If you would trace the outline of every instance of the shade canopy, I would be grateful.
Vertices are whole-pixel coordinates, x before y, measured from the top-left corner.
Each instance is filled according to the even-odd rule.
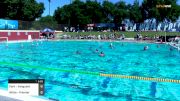
[[[40,31],[41,33],[48,32],[54,33],[56,31],[49,28],[46,28]]]

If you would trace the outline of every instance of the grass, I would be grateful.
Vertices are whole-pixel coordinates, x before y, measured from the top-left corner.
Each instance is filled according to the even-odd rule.
[[[165,33],[166,33],[167,36],[177,36],[175,35],[180,36],[180,32],[141,32],[140,33],[143,37],[146,36],[153,38],[155,35],[164,36],[165,36]],[[91,35],[89,34],[93,35],[97,35],[95,36],[100,35],[106,34],[107,35],[108,35],[114,32],[78,32],[80,33],[74,32],[63,32],[64,33],[63,34],[72,35],[70,36],[83,35],[81,36],[87,35]],[[126,37],[127,38],[134,38],[136,36],[137,32],[115,32],[117,36],[119,36],[123,33]],[[62,34],[61,32],[61,34],[57,34],[59,35],[63,35]]]

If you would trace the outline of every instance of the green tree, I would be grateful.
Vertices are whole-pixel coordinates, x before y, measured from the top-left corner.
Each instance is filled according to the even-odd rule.
[[[142,11],[143,19],[150,19],[155,18],[156,20],[156,29],[157,27],[159,23],[159,22],[163,22],[163,21],[167,20],[171,22],[173,22],[177,20],[180,15],[180,7],[177,3],[177,0],[144,0],[141,7],[143,9]],[[169,8],[162,7],[158,8],[157,5],[171,5],[171,7]]]
[[[143,12],[143,14],[145,19],[156,18],[157,22],[161,21],[159,22],[161,22],[165,20],[166,19],[170,21],[176,21],[180,15],[180,7],[177,3],[177,0],[144,0],[142,4]],[[171,5],[171,8],[159,8],[155,7],[158,5]]]
[[[70,6],[66,5],[61,8],[58,7],[55,11],[54,16],[55,20],[60,24],[70,24],[70,20],[71,14],[70,9],[71,11]]]
[[[104,15],[103,15],[104,13],[102,12],[103,10],[100,4],[101,3],[99,3],[95,1],[90,1],[90,0],[86,2],[83,2],[79,0],[74,0],[72,4],[66,5],[61,8],[56,9],[54,15],[55,19],[57,20],[59,24],[66,24],[77,27],[82,25],[82,26],[89,23],[98,23],[106,21],[104,19]]]
[[[103,9],[101,5],[101,4],[96,1],[87,0],[86,2],[86,6],[85,10],[87,11],[84,12],[86,17],[87,16],[88,16],[90,20],[90,23],[98,23],[105,22],[105,15],[103,15],[104,13],[103,14]]]
[[[68,27],[73,26],[77,28],[80,27],[80,28],[84,26],[83,25],[87,24],[88,22],[89,24],[89,18],[87,15],[86,17],[84,12],[86,12],[84,8],[85,8],[85,3],[80,1],[81,0],[75,0],[72,4],[66,5],[61,8],[56,9],[54,14],[54,18],[56,19],[59,24],[66,24],[70,26]]]
[[[71,21],[71,25],[76,26],[78,26],[80,24],[85,24],[89,22],[86,21],[86,17],[84,15],[84,9],[85,5],[83,1],[82,3],[80,0],[76,0],[70,5],[71,13],[70,11],[71,15],[70,19]]]
[[[95,1],[90,0],[86,0],[86,2],[82,2],[79,0],[74,0],[71,4],[67,5],[64,6],[55,10],[54,16],[58,23],[63,24],[67,24],[73,26],[82,25],[90,23],[105,23],[114,22],[117,28],[121,25],[123,20],[125,19],[129,19],[135,23],[140,23],[147,19],[149,19],[156,18],[159,23],[159,21],[163,21],[166,19],[170,21],[176,21],[180,14],[180,8],[178,4],[177,6],[177,0],[143,0],[142,4],[140,6],[138,0],[137,0],[132,4],[134,5],[128,4],[124,3],[126,2],[120,1],[114,4],[108,1],[103,1],[102,5],[95,0]],[[171,5],[171,8],[157,8],[156,5]]]
[[[7,12],[7,8],[8,6],[5,2],[4,4],[4,0],[0,0],[0,18],[6,18]]]
[[[42,3],[38,3],[34,0],[4,0],[0,3],[6,5],[2,7],[4,7],[3,9],[6,11],[3,11],[4,16],[1,16],[1,18],[7,18],[11,19],[20,20],[33,21],[37,18],[41,17],[42,14],[44,10],[44,4]]]
[[[129,8],[129,12],[130,10],[129,15],[130,13],[129,18],[130,20],[135,23],[139,23],[143,21],[141,12],[141,8],[140,8],[138,0],[135,0],[133,5],[130,5]]]
[[[103,11],[105,16],[105,21],[108,22],[113,22],[114,18],[114,15],[115,7],[113,3],[108,1],[104,1],[102,4]]]
[[[114,22],[116,26],[116,28],[120,26],[122,22],[125,18],[129,18],[129,12],[128,7],[125,2],[121,1],[117,3],[116,2],[115,7],[116,7],[114,13]]]
[[[38,20],[33,22],[32,28],[30,29],[43,29],[47,27],[48,28],[57,29],[58,27],[57,21],[54,19],[54,17],[47,15],[49,16],[42,17]]]

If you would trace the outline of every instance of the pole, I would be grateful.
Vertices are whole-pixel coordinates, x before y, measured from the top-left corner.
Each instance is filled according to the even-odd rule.
[[[49,1],[49,16],[50,14],[50,4],[51,0],[47,0]]]
[[[78,25],[78,34],[79,32],[79,23]]]
[[[165,33],[165,44],[166,42],[166,31]]]

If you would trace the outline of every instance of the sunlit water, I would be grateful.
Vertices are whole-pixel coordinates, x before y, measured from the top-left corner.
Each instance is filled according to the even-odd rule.
[[[32,66],[38,66],[41,68],[29,68],[14,66],[0,64],[0,87],[7,88],[7,80],[10,79],[39,79],[37,78],[45,79],[45,93],[44,97],[52,99],[56,99],[60,101],[125,101],[154,100],[152,101],[159,100],[172,100],[170,101],[180,100],[180,84],[174,83],[164,83],[148,81],[127,79],[113,78],[104,77],[93,75],[89,75],[78,73],[69,73],[57,71],[56,70],[50,71],[44,68],[53,68],[69,70],[78,70],[102,73],[106,73],[115,74],[136,76],[149,77],[172,79],[180,80],[180,52],[176,49],[170,50],[170,46],[163,44],[141,43],[119,42],[113,42],[113,48],[109,48],[110,42],[80,41],[59,41],[55,42],[13,43],[9,44],[8,49],[2,42],[0,45],[0,62],[3,62],[15,64],[22,64]],[[102,50],[105,54],[105,57],[100,57],[99,54]],[[144,46],[149,46],[149,49],[145,51],[143,50]],[[81,54],[75,54],[77,50]],[[97,48],[99,52],[94,52]]]

